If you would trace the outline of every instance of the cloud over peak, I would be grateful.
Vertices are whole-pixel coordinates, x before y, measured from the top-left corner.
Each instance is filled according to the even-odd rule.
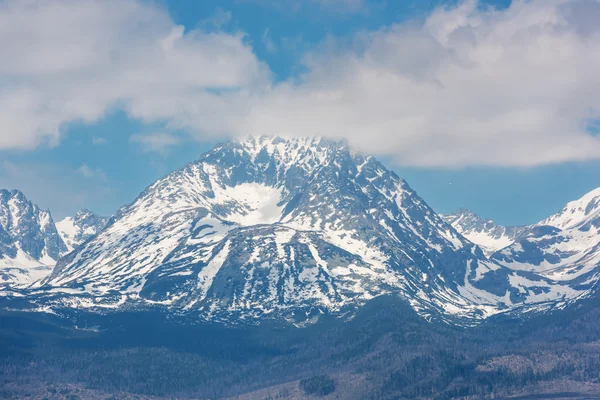
[[[122,108],[132,117],[148,123],[160,123],[200,140],[257,134],[314,135],[348,139],[358,149],[391,156],[405,165],[456,167],[471,165],[525,166],[600,158],[600,138],[589,131],[600,118],[600,23],[600,2],[596,0],[515,0],[507,9],[497,10],[469,0],[452,7],[438,8],[422,22],[411,21],[356,34],[350,45],[332,40],[305,56],[306,73],[287,82],[273,82],[268,66],[257,57],[243,33],[188,31],[174,23],[164,9],[138,1],[91,1],[50,0],[46,2],[5,2],[0,4],[0,45],[9,61],[0,66],[0,127],[0,148],[32,148],[44,142],[57,144],[65,124],[74,121],[95,122],[113,107]]]

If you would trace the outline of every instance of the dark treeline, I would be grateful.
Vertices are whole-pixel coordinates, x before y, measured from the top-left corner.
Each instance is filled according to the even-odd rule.
[[[546,389],[555,384],[569,382],[579,390],[591,390],[600,383],[600,305],[593,299],[566,310],[536,317],[526,321],[496,316],[477,328],[461,328],[439,323],[428,323],[399,301],[388,298],[380,298],[370,303],[351,321],[328,320],[304,329],[264,324],[260,326],[231,328],[202,324],[191,324],[189,320],[173,318],[157,313],[118,313],[101,316],[89,314],[72,314],[65,318],[39,314],[4,313],[0,318],[0,398],[16,397],[15,393],[3,388],[44,383],[75,383],[108,393],[124,392],[170,397],[220,398],[295,381],[303,392],[315,396],[338,394],[338,398],[375,399],[429,398],[438,399],[469,398],[506,398],[513,395],[527,395],[523,388],[530,388],[533,394],[542,383]],[[349,388],[348,381],[361,378],[361,386]]]

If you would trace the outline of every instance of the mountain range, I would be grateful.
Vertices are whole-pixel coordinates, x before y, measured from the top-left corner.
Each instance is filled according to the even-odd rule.
[[[29,309],[53,310],[80,309],[95,312],[156,309],[192,316],[198,320],[235,324],[245,322],[286,321],[298,327],[313,323],[327,315],[349,320],[373,298],[389,295],[399,298],[425,319],[471,325],[497,314],[526,315],[564,307],[595,293],[600,263],[600,189],[595,190],[536,225],[507,228],[482,219],[465,209],[453,215],[440,216],[403,180],[372,157],[352,150],[345,142],[334,142],[319,138],[290,139],[255,137],[221,144],[188,165],[156,181],[108,220],[84,210],[54,225],[50,215],[28,202],[20,192],[2,192],[0,205],[3,296],[26,302]],[[14,215],[30,215],[26,223]],[[30,272],[42,265],[44,273]]]
[[[498,226],[492,221],[484,221],[468,210],[461,210],[455,214],[444,216],[444,219],[468,239],[486,249],[490,259],[515,270],[532,272],[556,282],[568,282],[572,288],[587,288],[590,283],[597,281],[598,273],[597,268],[600,264],[600,187],[588,193],[579,199],[568,203],[562,210],[535,224],[527,226],[511,227]]]
[[[27,199],[22,192],[16,190],[10,191],[2,189],[0,195],[0,286],[17,286],[38,280],[49,273],[56,262],[67,250],[59,234],[49,211],[42,210]]]
[[[79,211],[75,217],[68,217],[55,223],[49,210],[43,210],[28,200],[21,191],[0,189],[0,288],[10,288],[14,289],[27,287],[50,274],[56,263],[60,259],[104,227],[108,219],[94,214],[86,210]]]

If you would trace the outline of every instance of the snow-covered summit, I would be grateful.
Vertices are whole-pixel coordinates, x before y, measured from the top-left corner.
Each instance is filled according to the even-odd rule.
[[[21,287],[26,286],[48,274],[56,262],[67,249],[57,232],[50,212],[42,210],[36,205],[29,201],[21,191],[0,189],[0,286]]]
[[[582,289],[594,288],[600,278],[600,199],[600,187],[586,194],[579,199],[570,202],[559,212],[529,227],[527,231],[514,244],[499,251],[492,256],[494,260],[511,269],[534,272],[552,280],[562,282],[569,282],[570,286]]]
[[[559,212],[541,221],[537,225],[547,225],[556,227],[562,230],[576,228],[596,220],[600,221],[600,187],[589,192],[580,198],[570,202]]]
[[[444,216],[445,220],[450,223],[464,236],[484,249],[492,261],[512,270],[538,274],[538,279],[548,279],[549,288],[553,284],[567,285],[580,293],[589,293],[597,284],[600,278],[600,194],[600,187],[569,203],[559,212],[533,225],[517,227],[505,227],[496,225],[493,221],[485,221],[468,210],[464,210],[452,215]],[[570,289],[563,289],[568,294]]]
[[[115,215],[107,227],[58,262],[56,269],[35,295],[51,293],[55,306],[106,308],[159,306],[182,312],[197,313],[201,318],[227,322],[268,318],[283,318],[300,323],[310,322],[323,313],[347,315],[375,296],[394,294],[404,299],[424,317],[477,319],[523,304],[564,300],[565,290],[560,284],[547,291],[548,281],[532,279],[524,286],[524,275],[487,259],[479,248],[464,238],[429,207],[408,184],[372,157],[352,151],[346,143],[316,138],[290,139],[259,137],[221,144],[185,167],[159,179]]]
[[[110,219],[107,217],[102,217],[86,209],[81,209],[73,216],[66,217],[55,224],[58,232],[70,252],[102,230]]]

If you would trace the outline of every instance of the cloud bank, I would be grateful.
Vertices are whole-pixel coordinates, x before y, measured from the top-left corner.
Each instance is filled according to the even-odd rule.
[[[269,69],[254,56],[251,48],[245,43],[243,34],[207,33],[198,30],[184,31],[184,27],[175,25],[166,11],[150,4],[131,0],[43,0],[0,1],[0,48],[3,52],[0,67],[0,148],[33,148],[41,143],[56,144],[71,122],[93,123],[114,108],[122,108],[132,116],[151,122],[163,119],[176,121],[181,117],[170,111],[169,99],[186,97],[195,102],[196,112],[188,107],[186,111],[213,118],[210,107],[216,91],[246,89],[269,84]],[[165,110],[154,113],[154,106]]]
[[[451,8],[438,8],[424,20],[393,25],[377,31],[357,33],[350,42],[331,39],[305,56],[306,73],[289,81],[274,82],[267,65],[257,58],[244,33],[189,31],[175,24],[164,9],[137,1],[87,1],[51,0],[0,3],[0,44],[4,61],[0,66],[0,149],[33,148],[42,144],[57,144],[71,122],[95,122],[115,107],[146,123],[163,123],[166,130],[184,131],[199,141],[259,134],[301,136],[320,135],[336,139],[345,138],[359,150],[393,157],[399,164],[430,167],[456,167],[472,165],[527,166],[600,158],[600,139],[592,128],[600,118],[600,0],[516,0],[505,10],[495,10],[469,0]]]

